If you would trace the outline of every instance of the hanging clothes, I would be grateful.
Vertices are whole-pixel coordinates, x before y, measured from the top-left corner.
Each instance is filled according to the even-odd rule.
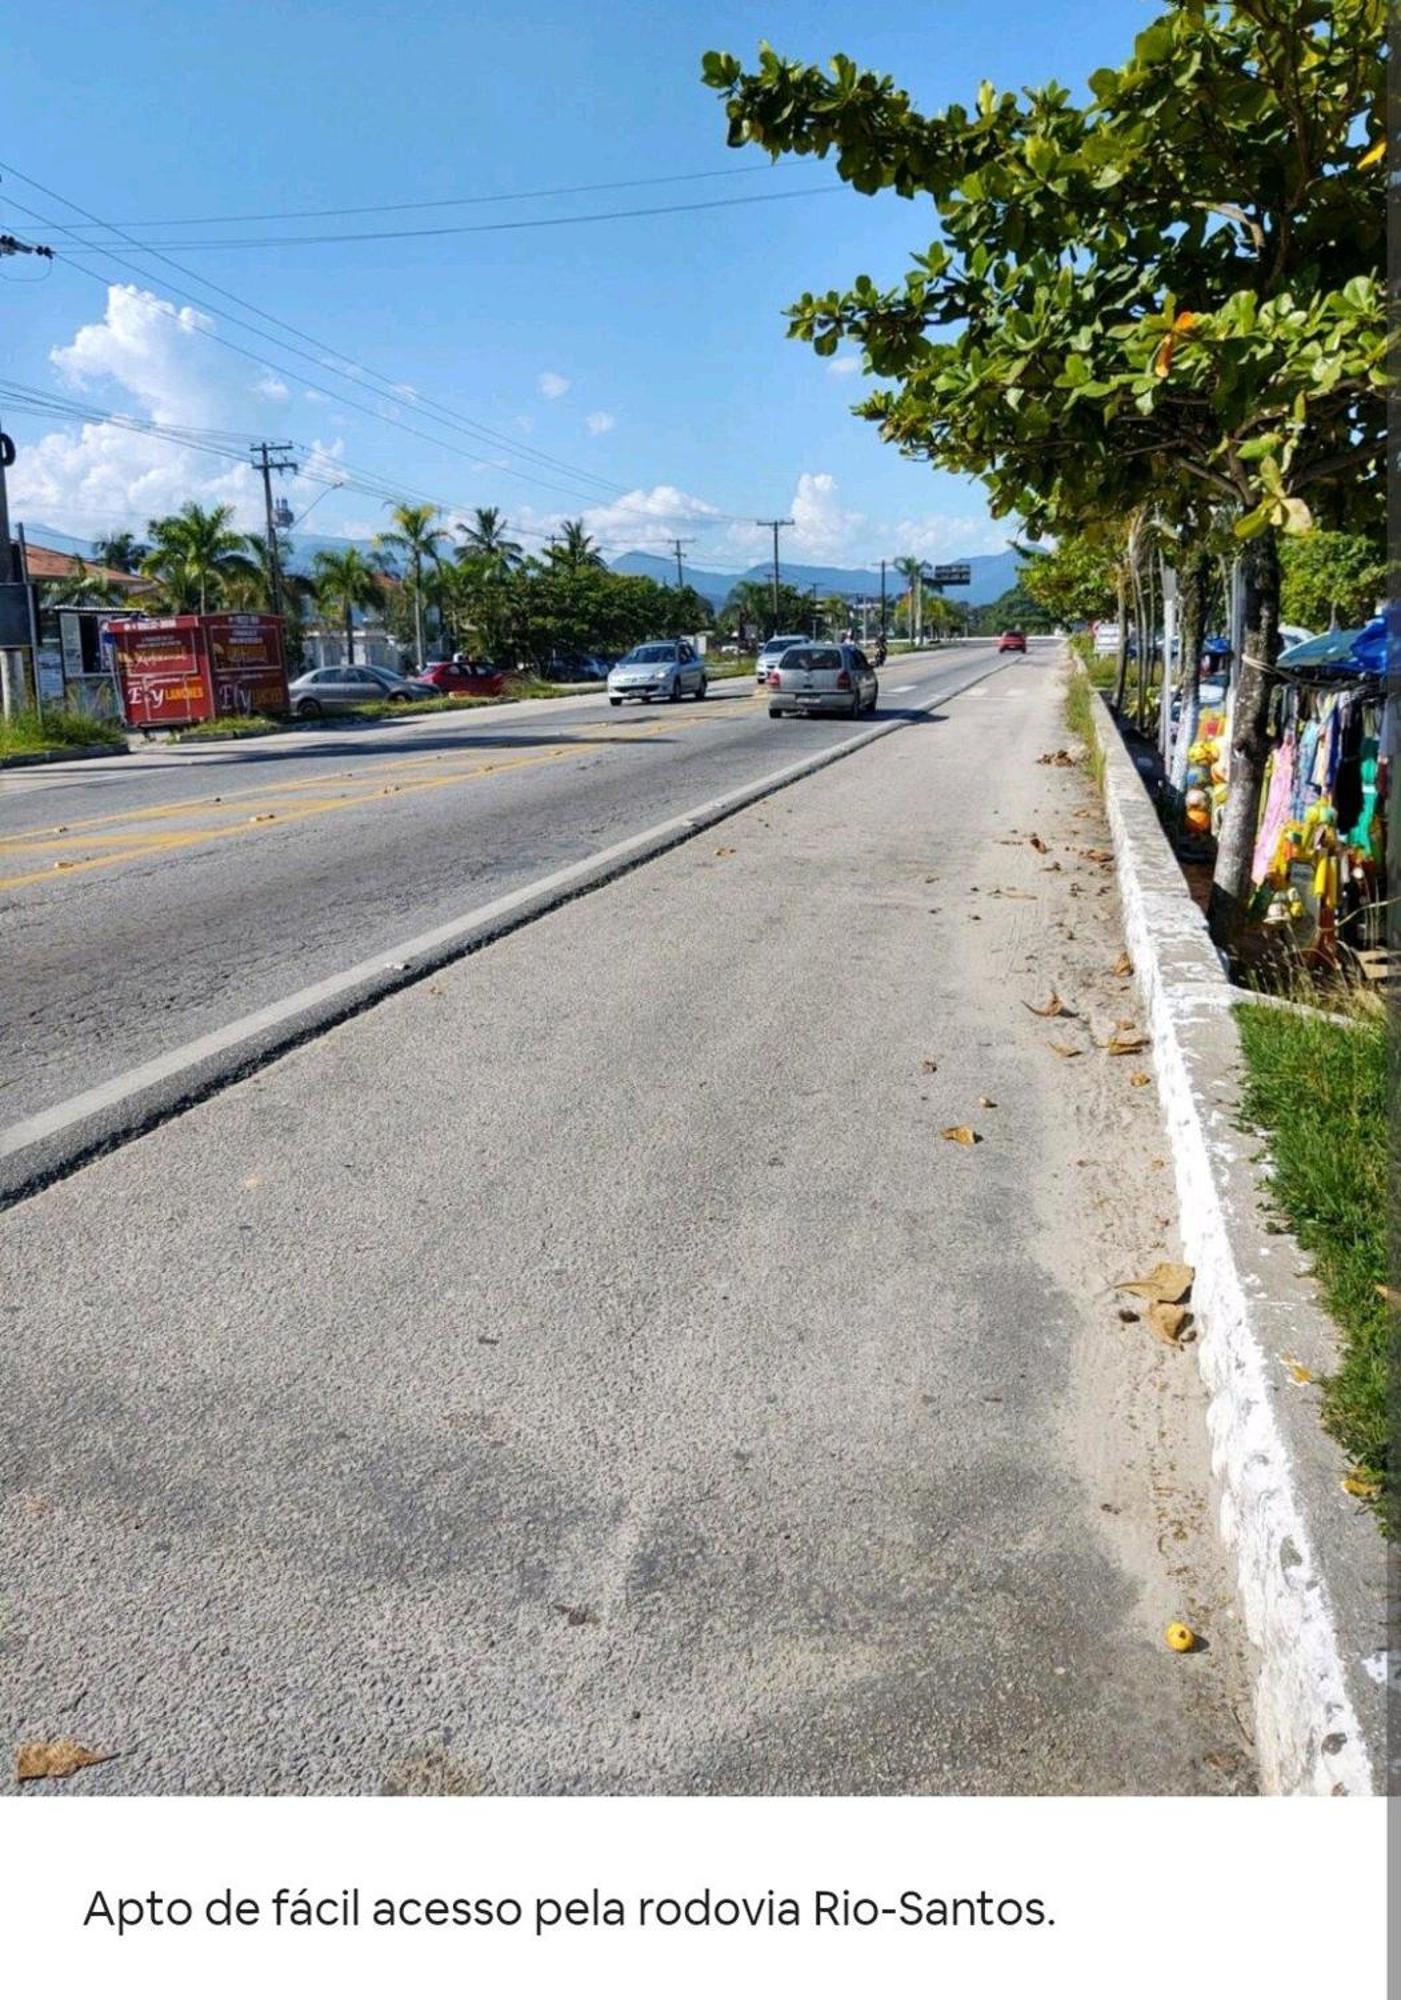
[[[1273,866],[1280,835],[1284,827],[1295,816],[1292,807],[1295,777],[1294,748],[1292,741],[1286,738],[1274,751],[1265,794],[1265,802],[1257,836],[1252,866],[1252,882],[1259,884]]]

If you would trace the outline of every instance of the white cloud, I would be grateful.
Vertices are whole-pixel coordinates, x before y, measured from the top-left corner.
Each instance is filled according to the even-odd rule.
[[[583,509],[581,516],[589,533],[613,554],[637,545],[653,549],[675,535],[692,535],[710,528],[718,528],[726,518],[720,509],[672,485],[659,485],[649,489],[634,489],[616,501]],[[511,523],[531,536],[555,534],[564,516],[563,512],[543,512],[522,504],[511,509]]]
[[[10,479],[12,513],[87,537],[105,528],[136,527],[193,499],[205,505],[229,504],[243,529],[262,526],[261,480],[243,457],[216,454],[102,419],[56,429],[23,440]],[[250,426],[248,372],[199,336],[216,324],[211,317],[190,307],[179,308],[150,291],[128,284],[110,286],[102,318],[81,326],[67,345],[53,348],[50,358],[65,385],[125,416],[194,431],[236,431]],[[299,475],[284,482],[293,504],[306,504],[333,474],[343,446],[338,439],[315,444]]]
[[[605,411],[596,411],[589,414],[585,420],[585,428],[590,436],[600,436],[610,431],[615,427],[616,419],[612,413]]]
[[[569,379],[552,371],[545,371],[538,376],[537,386],[540,394],[547,399],[556,399],[563,396],[570,387]]]
[[[322,392],[313,388],[307,388],[302,393],[305,401],[318,404],[327,402],[329,398]]]
[[[1017,523],[1012,521],[993,521],[982,515],[934,516],[902,519],[888,530],[884,538],[891,554],[922,557],[930,563],[1003,552],[1018,533]]]
[[[828,372],[834,375],[844,376],[856,373],[860,367],[860,357],[853,355],[842,355],[832,359],[828,364]]]
[[[255,393],[270,400],[282,402],[288,400],[291,394],[290,388],[286,383],[269,372],[257,379],[253,385]]]

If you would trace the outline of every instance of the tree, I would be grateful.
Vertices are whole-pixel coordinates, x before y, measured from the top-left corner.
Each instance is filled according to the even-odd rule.
[[[520,561],[522,554],[521,544],[507,536],[505,519],[500,509],[493,507],[475,508],[471,523],[459,522],[456,529],[462,538],[459,548],[461,553],[509,569]]]
[[[441,515],[441,509],[430,505],[395,503],[392,509],[393,527],[376,537],[375,546],[396,560],[406,561],[409,567],[413,614],[416,664],[421,672],[426,662],[424,569],[428,565],[437,565],[444,533],[434,525]]]
[[[130,575],[136,573],[148,549],[131,531],[117,531],[91,542],[93,560],[100,566]]]
[[[1053,550],[1028,552],[1018,579],[1053,620],[1068,625],[1087,623],[1110,616],[1116,602],[1116,566],[1105,536],[1066,535]]]
[[[321,550],[314,556],[312,586],[317,603],[325,612],[342,618],[345,636],[347,664],[354,664],[354,621],[357,610],[382,604],[385,591],[379,577],[358,548],[350,546],[338,551]]]
[[[1139,35],[1125,64],[1096,71],[1082,104],[1055,82],[1017,95],[983,84],[974,103],[924,118],[894,84],[838,55],[827,73],[762,52],[755,72],[717,52],[705,57],[705,80],[725,97],[731,144],[836,158],[840,174],[861,193],[931,194],[941,230],[900,286],[881,290],[870,278],[791,308],[791,331],[827,356],[845,339],[861,348],[868,373],[887,382],[859,407],[902,451],[984,479],[995,511],[1061,535],[1146,508],[1191,540],[1223,501],[1236,513],[1245,581],[1247,639],[1234,716],[1231,779],[1213,892],[1213,928],[1228,939],[1243,916],[1266,743],[1264,726],[1280,608],[1277,534],[1303,531],[1315,512],[1332,527],[1375,524],[1380,514],[1387,342],[1381,285],[1384,38],[1383,0],[1178,1]]]
[[[588,533],[582,519],[563,521],[557,539],[549,544],[545,554],[550,562],[573,572],[583,568],[601,569],[605,567],[603,555]]]
[[[1282,607],[1287,620],[1313,628],[1359,625],[1367,621],[1385,590],[1386,566],[1381,546],[1368,536],[1328,530],[1316,530],[1287,542],[1282,551]]]
[[[777,613],[775,613],[773,583],[749,579],[737,584],[726,601],[724,614],[749,638],[775,633],[806,631],[811,611],[810,598],[790,584],[779,582]]]
[[[177,514],[150,521],[147,531],[150,545],[140,570],[161,586],[161,595],[168,609],[178,612],[203,612],[227,602],[230,590],[258,579],[257,566],[249,552],[248,538],[232,528],[233,510],[228,504],[205,509],[192,500]]]
[[[101,569],[91,569],[79,558],[74,558],[74,566],[68,575],[46,582],[41,588],[41,601],[47,606],[110,608],[126,605],[127,593],[123,586],[105,576]]]

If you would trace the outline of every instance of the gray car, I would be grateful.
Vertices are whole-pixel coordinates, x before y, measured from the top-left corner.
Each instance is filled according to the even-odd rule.
[[[705,698],[708,683],[703,659],[686,640],[646,642],[632,649],[608,674],[607,689],[611,705],[620,705],[625,699],[636,699],[645,703],[655,699],[680,700],[684,694],[692,694],[697,700]]]
[[[440,698],[441,690],[412,681],[388,669],[364,665],[320,667],[298,677],[289,684],[289,700],[293,715],[304,718],[348,710],[372,702],[406,703]]]
[[[766,675],[770,717],[816,713],[839,713],[853,718],[875,710],[879,694],[878,678],[863,652],[853,644],[806,643],[789,647]]]

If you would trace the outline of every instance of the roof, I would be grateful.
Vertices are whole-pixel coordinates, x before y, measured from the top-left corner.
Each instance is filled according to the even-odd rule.
[[[90,562],[74,554],[55,550],[31,542],[26,544],[26,555],[30,579],[39,583],[84,575],[133,590],[144,590],[152,587],[150,579]]]

